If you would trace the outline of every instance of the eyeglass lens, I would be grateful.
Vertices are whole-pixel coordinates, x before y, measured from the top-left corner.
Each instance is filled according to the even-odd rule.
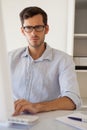
[[[25,26],[23,27],[26,32],[32,32],[33,30],[34,29],[36,30],[34,31],[40,32],[41,30],[42,32],[45,26],[43,25],[38,25],[36,26]]]

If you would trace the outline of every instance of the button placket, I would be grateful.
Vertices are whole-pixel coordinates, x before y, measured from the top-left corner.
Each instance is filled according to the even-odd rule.
[[[32,75],[33,77],[32,73],[33,61],[30,62],[29,57],[26,62],[26,77],[25,81],[26,85],[26,94],[25,95],[27,100],[31,99],[30,98],[30,94],[32,86],[32,77],[33,79]]]

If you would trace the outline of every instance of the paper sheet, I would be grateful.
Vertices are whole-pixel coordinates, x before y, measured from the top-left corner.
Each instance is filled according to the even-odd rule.
[[[55,119],[63,123],[73,127],[78,128],[81,130],[87,130],[87,123],[83,122],[70,119],[67,117],[71,116],[74,117],[72,116],[81,118],[85,119],[83,118],[87,119],[87,115],[85,115],[81,113],[75,113],[68,115],[59,117]]]

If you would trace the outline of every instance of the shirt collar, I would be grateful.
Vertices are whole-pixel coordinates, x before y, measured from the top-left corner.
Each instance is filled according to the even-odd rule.
[[[52,60],[52,48],[47,44],[46,43],[46,48],[44,52],[41,57],[34,61],[36,61],[49,60]],[[28,45],[24,50],[24,51],[21,56],[24,57],[31,57],[28,50]]]
[[[52,60],[52,49],[47,43],[46,45],[46,49],[42,55],[39,59],[44,60]]]
[[[25,57],[29,56],[28,46],[26,47],[25,48],[21,56],[21,57]]]

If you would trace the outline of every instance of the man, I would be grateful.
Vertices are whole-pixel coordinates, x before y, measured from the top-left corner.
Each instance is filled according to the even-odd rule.
[[[15,115],[26,111],[32,113],[43,112],[54,110],[72,110],[77,108],[81,105],[80,98],[80,97],[76,75],[74,68],[74,64],[73,61],[70,56],[69,56],[63,52],[60,51],[52,48],[46,43],[44,42],[45,38],[45,36],[48,32],[49,31],[49,27],[47,23],[47,15],[45,11],[38,7],[27,7],[21,11],[20,15],[21,25],[22,23],[21,31],[26,38],[28,42],[28,47],[26,47],[12,51],[9,55],[10,60],[10,64],[12,81],[12,85],[13,89],[14,99],[16,99],[15,104]]]

